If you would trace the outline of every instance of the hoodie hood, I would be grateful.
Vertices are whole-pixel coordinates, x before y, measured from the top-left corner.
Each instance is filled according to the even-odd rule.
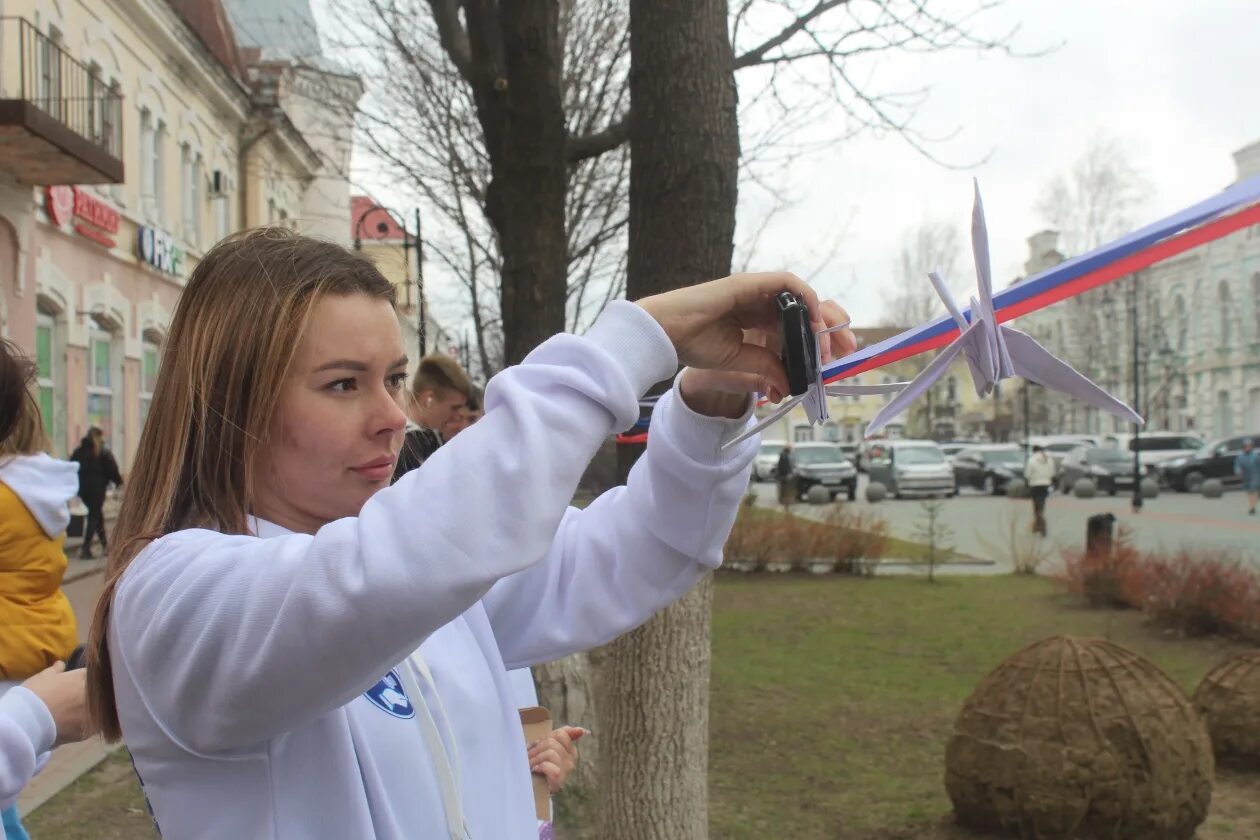
[[[54,538],[65,532],[70,516],[67,504],[78,492],[78,463],[53,458],[46,454],[16,456],[0,461],[0,480],[18,496],[49,538]]]

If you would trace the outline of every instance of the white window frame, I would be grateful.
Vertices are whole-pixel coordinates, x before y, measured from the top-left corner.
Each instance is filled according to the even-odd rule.
[[[89,332],[87,376],[87,392],[89,405],[93,396],[106,397],[109,401],[110,428],[106,430],[105,443],[112,448],[117,448],[115,443],[121,432],[118,421],[119,407],[116,397],[120,390],[122,383],[116,381],[120,367],[117,357],[119,345],[116,334],[95,325]],[[109,385],[101,385],[97,380],[96,353],[96,345],[103,342],[108,346],[110,355],[108,367]]]
[[[151,403],[153,394],[152,390],[146,390],[146,386],[155,384],[156,378],[156,368],[160,361],[160,346],[150,335],[142,339],[138,387],[140,411],[139,415],[141,432],[143,430]],[[146,369],[149,353],[153,354],[155,363],[154,382],[146,382]]]

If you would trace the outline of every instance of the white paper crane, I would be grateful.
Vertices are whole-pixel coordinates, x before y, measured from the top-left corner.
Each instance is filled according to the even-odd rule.
[[[959,353],[965,354],[978,396],[986,396],[998,381],[1018,375],[1044,387],[1062,392],[1130,422],[1143,423],[1143,419],[1132,409],[1052,354],[1026,333],[998,323],[994,311],[988,239],[979,189],[976,182],[972,224],[972,240],[978,286],[978,298],[971,298],[970,323],[959,308],[940,275],[932,271],[929,278],[961,332],[929,365],[876,414],[865,433],[869,438],[906,409],[911,402],[942,376]]]
[[[828,418],[827,397],[875,395],[897,392],[911,383],[900,382],[872,385],[842,384],[824,385],[821,372],[821,338],[828,334],[848,327],[850,322],[846,322],[815,333],[815,363],[813,368],[816,373],[816,380],[809,385],[805,393],[789,399],[747,431],[722,445],[723,449],[735,445],[760,432],[777,421],[799,404],[803,404],[807,418],[811,424],[824,423]]]

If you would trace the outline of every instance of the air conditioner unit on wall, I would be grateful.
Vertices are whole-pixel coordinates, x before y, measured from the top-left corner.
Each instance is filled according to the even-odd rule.
[[[229,194],[234,191],[234,180],[223,170],[213,170],[211,174],[210,183],[210,196],[221,196]]]

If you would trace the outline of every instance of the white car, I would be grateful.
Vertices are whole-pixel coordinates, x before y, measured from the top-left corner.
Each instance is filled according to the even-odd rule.
[[[763,440],[758,453],[755,457],[753,467],[753,481],[775,481],[777,474],[777,468],[779,457],[785,447],[785,442],[781,440]]]
[[[883,441],[869,450],[869,477],[872,482],[881,482],[895,499],[909,495],[933,495],[954,496],[958,492],[953,468],[946,459],[939,445],[933,441],[897,439]]]

